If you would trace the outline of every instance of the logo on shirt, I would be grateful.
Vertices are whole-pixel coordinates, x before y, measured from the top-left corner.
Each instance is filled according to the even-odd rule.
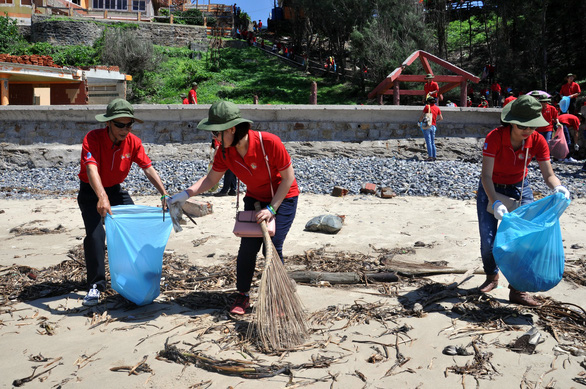
[[[487,150],[488,144],[486,143],[484,143],[484,145],[483,149],[486,150]]]
[[[121,157],[122,161],[124,159],[129,159],[131,158],[131,154],[129,153],[125,153],[127,154],[122,154]]]
[[[86,155],[86,159],[91,159],[92,157],[91,151],[90,153],[89,151]]]
[[[256,169],[257,167],[258,166],[254,163],[252,163],[251,166],[252,169]]]

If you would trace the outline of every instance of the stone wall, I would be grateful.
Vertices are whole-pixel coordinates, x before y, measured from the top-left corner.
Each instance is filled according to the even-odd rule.
[[[119,24],[123,22],[101,19],[97,21],[83,18],[69,18],[61,20],[52,16],[40,15],[33,15],[30,31],[30,38],[32,42],[47,42],[57,46],[74,45],[93,45],[101,36],[107,25]],[[206,29],[202,26],[193,26],[145,22],[124,22],[138,26],[136,31],[141,38],[152,42],[157,45],[174,46],[187,46],[192,42],[205,40],[207,36]]]
[[[287,105],[274,106],[268,105],[241,105],[242,116],[254,121],[252,128],[273,133],[285,141],[343,141],[354,142],[402,138],[423,137],[416,123],[422,110],[420,106],[379,106]],[[8,106],[0,107],[0,142],[24,145],[39,143],[57,143],[69,145],[79,144],[87,132],[100,126],[94,116],[105,112],[104,105],[70,106]],[[209,105],[135,105],[135,114],[146,122],[134,125],[133,130],[145,143],[159,144],[188,143],[206,143],[210,141],[209,133],[196,130],[197,123],[207,116]],[[500,109],[457,108],[441,107],[445,119],[438,123],[438,137],[483,137],[499,124]]]

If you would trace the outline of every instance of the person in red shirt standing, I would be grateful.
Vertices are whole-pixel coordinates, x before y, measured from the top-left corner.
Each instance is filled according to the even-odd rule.
[[[542,135],[548,143],[551,139],[553,134],[554,129],[561,125],[558,120],[558,113],[556,108],[548,103],[552,100],[545,95],[534,92],[530,96],[536,99],[541,103],[542,107],[542,115],[544,119],[548,122],[548,125],[541,127],[539,127],[535,130]]]
[[[500,106],[500,102],[501,94],[502,89],[499,83],[495,79],[493,83],[491,84],[492,100],[493,107],[497,107]]]
[[[562,97],[566,96],[570,96],[570,105],[567,113],[573,114],[577,111],[575,106],[576,102],[576,98],[580,95],[581,91],[580,87],[575,81],[576,75],[572,73],[566,74],[565,80],[566,82],[561,86],[560,94]]]
[[[507,99],[506,97],[503,104],[503,108],[508,104],[513,101],[517,99],[517,97],[515,97],[513,92],[511,90],[508,94]]]
[[[184,203],[189,197],[204,193],[217,184],[226,171],[230,169],[246,186],[247,191],[244,200],[244,210],[254,210],[256,201],[264,208],[256,214],[256,222],[269,221],[275,218],[276,230],[275,234],[271,239],[282,261],[282,247],[296,214],[299,191],[291,159],[280,138],[270,133],[251,130],[251,121],[241,117],[239,108],[233,103],[225,101],[217,101],[210,107],[208,117],[200,121],[197,128],[204,131],[209,131],[220,144],[220,148],[215,155],[212,168],[209,173],[185,190],[168,199],[169,204]],[[263,243],[263,238],[241,238],[237,261],[237,285],[238,294],[230,310],[234,314],[244,314],[250,305],[249,292],[254,274],[257,254]]]
[[[438,120],[444,120],[440,109],[436,104],[435,106],[436,99],[431,96],[427,98],[427,104],[424,108],[420,117],[418,121],[423,132],[427,150],[428,156],[427,161],[435,161],[437,156],[435,141],[435,134],[437,130],[436,124]],[[432,118],[431,127],[424,129],[421,123],[426,113],[432,113]]]
[[[487,293],[498,287],[499,271],[493,255],[493,249],[498,223],[509,210],[497,197],[497,193],[520,200],[523,205],[534,201],[533,192],[527,177],[527,166],[534,157],[537,161],[545,184],[556,192],[563,193],[566,198],[570,199],[570,193],[561,183],[552,169],[548,145],[544,138],[535,132],[536,127],[549,124],[542,116],[540,103],[531,96],[523,95],[502,109],[501,120],[504,125],[493,130],[486,137],[483,149],[481,176],[477,193],[477,209],[480,237],[480,248],[486,279],[479,289],[480,293]],[[519,291],[509,285],[510,290],[509,299],[512,303],[530,306],[541,305],[528,293]],[[489,212],[489,207],[493,212]]]
[[[434,75],[430,73],[431,74],[427,74],[425,78],[426,82],[424,85],[424,103],[426,102],[429,97],[438,98],[439,98],[439,86],[437,82],[433,81],[434,77]]]
[[[83,301],[84,306],[92,306],[99,303],[100,293],[106,290],[105,265],[105,231],[102,225],[102,218],[112,213],[111,206],[134,204],[128,192],[121,189],[121,184],[127,176],[134,162],[141,168],[148,179],[163,197],[163,207],[165,206],[164,199],[167,193],[161,180],[145,151],[140,139],[130,132],[134,122],[143,123],[143,121],[135,117],[132,105],[123,99],[114,99],[107,107],[105,114],[96,115],[96,120],[106,123],[106,127],[90,131],[83,139],[81,156],[80,179],[80,188],[77,199],[82,215],[86,232],[83,244],[87,272],[88,292]]]
[[[197,101],[197,93],[198,85],[195,81],[194,83],[193,81],[191,90],[189,92],[189,104],[198,104]]]

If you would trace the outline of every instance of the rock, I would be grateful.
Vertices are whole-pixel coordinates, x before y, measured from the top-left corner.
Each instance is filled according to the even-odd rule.
[[[315,232],[322,232],[330,234],[336,234],[341,230],[343,221],[339,216],[326,214],[328,215],[321,215],[313,218],[305,224],[305,230]]]

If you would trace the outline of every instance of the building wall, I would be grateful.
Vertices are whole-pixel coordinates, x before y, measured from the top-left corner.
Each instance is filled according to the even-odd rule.
[[[7,13],[9,17],[16,19],[19,24],[27,24],[27,22],[30,18],[32,13],[32,0],[4,0],[0,5],[0,14],[3,15]]]
[[[423,137],[416,123],[423,107],[415,106],[330,106],[290,105],[280,106],[258,105],[241,105],[242,117],[254,120],[253,129],[274,133],[284,141],[357,141]],[[35,143],[58,143],[71,145],[79,144],[87,132],[100,126],[94,116],[105,112],[105,105],[69,106],[34,106],[22,107],[9,105],[0,108],[0,142],[27,145]],[[144,120],[143,124],[136,123],[132,130],[145,142],[156,144],[185,143],[209,143],[210,133],[196,130],[197,122],[207,116],[209,105],[135,105],[135,115]],[[444,120],[438,123],[437,137],[483,137],[499,124],[501,109],[457,108],[442,107]]]

